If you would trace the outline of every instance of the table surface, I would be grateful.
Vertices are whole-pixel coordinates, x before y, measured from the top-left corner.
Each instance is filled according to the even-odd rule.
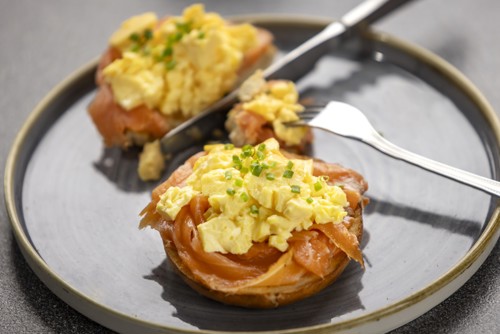
[[[33,108],[54,86],[74,70],[95,57],[103,50],[109,36],[124,18],[146,11],[177,14],[192,1],[180,0],[107,1],[21,0],[14,1],[0,0],[0,107],[2,118],[0,122],[0,174],[4,175],[4,167],[13,139]],[[495,110],[500,113],[500,56],[500,35],[498,31],[500,12],[500,0],[447,0],[441,1],[417,0],[375,25],[379,29],[422,46],[441,56],[464,73],[483,93]],[[12,233],[5,207],[0,204],[0,332],[5,333],[107,333],[111,332],[72,309],[50,292],[29,268],[18,247]],[[393,331],[393,333],[500,333],[500,248],[497,244],[485,262],[468,282],[444,302],[410,323]],[[258,13],[294,14],[337,18],[361,1],[299,0],[263,0],[245,1],[214,0],[205,2],[208,9],[227,15]],[[3,196],[3,186],[0,191]]]

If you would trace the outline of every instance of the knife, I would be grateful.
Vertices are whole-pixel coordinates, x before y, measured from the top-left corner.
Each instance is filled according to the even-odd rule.
[[[330,24],[317,34],[272,64],[263,72],[264,78],[269,79],[297,80],[309,72],[320,58],[334,48],[338,47],[341,42],[356,34],[356,29],[361,29],[369,25],[412,0],[366,0],[345,14],[341,19]],[[227,113],[238,100],[238,87],[199,114],[183,123],[167,133],[161,140],[162,152],[167,156],[180,152],[211,137],[215,129],[221,128],[225,121]]]

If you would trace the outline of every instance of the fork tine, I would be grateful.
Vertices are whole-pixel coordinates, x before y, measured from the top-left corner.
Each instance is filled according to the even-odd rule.
[[[299,115],[299,120],[287,122],[283,123],[287,126],[295,127],[298,126],[307,126],[309,122],[315,118],[324,108],[324,106],[318,106],[314,105],[312,106],[306,106],[306,108],[301,112],[297,113],[298,117]]]
[[[317,106],[313,106],[313,107],[308,106],[305,110],[297,114],[300,118],[302,120],[306,121],[311,120],[319,114],[324,108],[324,107]]]

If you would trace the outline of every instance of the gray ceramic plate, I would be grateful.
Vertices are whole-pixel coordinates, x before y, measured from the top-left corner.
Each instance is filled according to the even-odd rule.
[[[52,291],[77,310],[105,326],[121,332],[207,332],[214,331],[381,332],[397,327],[417,317],[443,300],[461,286],[477,269],[498,239],[497,201],[486,194],[386,157],[362,144],[317,132],[313,152],[315,157],[344,164],[361,172],[369,182],[371,202],[366,211],[364,239],[362,245],[367,265],[364,271],[352,262],[337,282],[312,298],[275,310],[250,310],[222,305],[197,295],[178,278],[167,264],[159,236],[152,230],[138,231],[138,214],[148,201],[153,184],[140,182],[135,175],[136,153],[105,149],[85,110],[94,95],[93,75],[96,62],[81,69],[54,89],[36,108],[17,138],[7,164],[5,182],[6,203],[17,240],[30,266]],[[400,146],[428,157],[485,176],[497,178],[499,170],[499,121],[482,95],[457,71],[444,61],[426,51],[380,33],[368,33],[365,37],[322,59],[315,70],[298,83],[304,97],[319,103],[334,99],[348,102],[363,110],[383,135]],[[279,50],[286,51],[321,29],[327,23],[320,20],[259,17],[255,21],[274,32]],[[187,153],[174,159],[170,171],[186,157]]]

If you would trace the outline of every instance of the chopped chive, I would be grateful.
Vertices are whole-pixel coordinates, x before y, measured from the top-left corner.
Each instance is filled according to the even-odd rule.
[[[249,197],[247,193],[246,192],[242,192],[240,196],[241,199],[245,202],[247,202],[249,199]]]
[[[250,157],[254,154],[254,150],[253,146],[249,145],[246,145],[242,147],[242,151],[241,155],[243,159],[244,158]]]
[[[198,34],[198,38],[200,39],[204,39],[205,37],[205,32],[204,31],[200,31]]]
[[[296,185],[291,185],[291,192],[293,193],[300,194],[300,186]]]
[[[234,164],[234,168],[238,169],[236,170],[241,170],[242,168],[242,162],[240,158],[236,155],[233,155],[232,158],[232,160]]]
[[[252,214],[259,214],[259,209],[254,203],[250,208],[251,215]]]
[[[152,39],[153,35],[153,33],[151,29],[146,29],[144,32],[144,37],[147,41],[148,40]]]
[[[241,179],[237,179],[234,181],[234,185],[238,187],[242,187],[243,185],[243,180]]]
[[[262,145],[261,143],[258,147],[258,151],[259,151],[263,152],[266,148],[266,145],[262,143]]]
[[[294,174],[294,172],[290,170],[285,170],[282,176],[284,177],[282,178],[292,178]]]
[[[272,173],[266,173],[266,179],[271,181],[275,180],[275,175]]]
[[[174,69],[176,65],[176,61],[174,60],[170,60],[169,63],[168,61],[166,65],[167,69],[168,70],[172,70]]]
[[[139,42],[140,40],[140,35],[136,33],[132,33],[129,37],[130,40],[135,42]]]
[[[136,44],[137,45],[134,45],[131,49],[132,52],[138,52],[140,49],[140,45]]]
[[[169,47],[166,47],[162,53],[162,55],[161,56],[165,58],[171,56],[173,53],[173,48],[171,46],[167,46]]]
[[[227,188],[226,191],[227,194],[231,196],[235,196],[234,195],[236,191],[235,190],[231,188]]]
[[[224,147],[225,150],[230,150],[234,148],[234,144],[228,143],[230,144],[225,144]]]
[[[262,160],[265,158],[265,154],[261,151],[257,151],[256,154],[257,155],[257,159]]]
[[[232,175],[231,171],[225,171],[224,176],[226,180],[230,180],[232,179]]]
[[[313,203],[313,199],[310,197],[306,199],[306,202],[310,204]]]
[[[176,22],[176,26],[178,30],[184,33],[188,33],[191,29],[191,22]]]
[[[251,169],[251,171],[252,175],[256,176],[260,176],[261,172],[262,174],[263,167],[261,165],[257,164],[258,165],[254,165]]]
[[[183,36],[183,33],[179,32],[178,32],[174,35],[172,36],[174,36],[173,39],[174,42],[177,42],[181,40]]]
[[[241,173],[243,173],[244,174],[249,172],[249,169],[246,167],[241,167],[240,169]]]
[[[316,181],[318,182],[314,183],[314,190],[317,191],[321,190],[323,187],[320,181]]]
[[[291,170],[292,169],[294,165],[292,161],[288,161],[286,168],[287,170]]]

